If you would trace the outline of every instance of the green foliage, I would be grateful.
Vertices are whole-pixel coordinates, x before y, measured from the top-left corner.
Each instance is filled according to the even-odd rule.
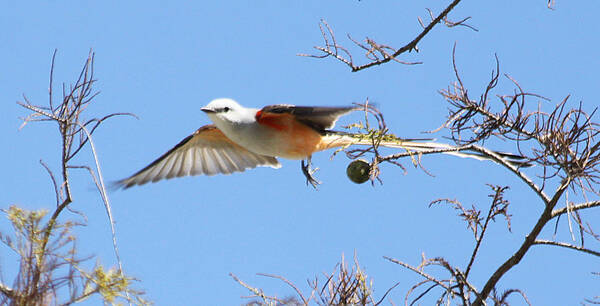
[[[113,304],[120,300],[128,300],[133,303],[142,305],[149,304],[140,297],[142,293],[131,288],[133,279],[125,276],[117,269],[112,268],[107,270],[100,264],[96,264],[92,270],[88,272],[81,265],[91,258],[80,258],[75,245],[77,240],[72,230],[79,224],[71,221],[63,222],[53,221],[44,222],[48,210],[39,210],[31,211],[13,205],[3,211],[10,222],[14,231],[14,237],[0,233],[0,241],[14,251],[19,256],[19,271],[14,281],[13,289],[0,283],[0,303],[15,305],[36,305],[48,304],[67,305],[82,301],[95,294],[100,294],[105,304]],[[45,236],[46,230],[50,230],[50,236]],[[53,227],[47,226],[52,222]]]

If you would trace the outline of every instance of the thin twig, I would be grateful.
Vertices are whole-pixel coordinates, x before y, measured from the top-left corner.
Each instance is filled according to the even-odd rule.
[[[60,203],[60,195],[59,190],[56,179],[53,173],[49,168],[43,161],[44,160],[39,160],[40,164],[45,168],[51,179],[51,181],[53,184],[56,200],[56,205],[58,206]]]
[[[270,297],[266,295],[262,292],[262,290],[255,288],[247,284],[240,279],[232,273],[228,273],[234,280],[257,296],[263,299],[263,301],[268,302],[269,300],[274,301],[278,301],[278,299],[274,297]]]
[[[598,256],[600,257],[600,252],[574,245],[562,242],[553,241],[547,240],[540,240],[538,239],[533,242],[534,245],[552,245],[571,249]]]
[[[447,290],[451,289],[446,285],[441,282],[436,278],[418,269],[413,267],[410,265],[398,260],[385,256],[383,256],[383,258],[391,262],[402,266],[418,274],[432,282],[436,283],[437,284]]]
[[[308,305],[308,301],[309,302],[303,295],[299,289],[291,282],[285,278],[281,276],[277,275],[261,273],[257,273],[257,275],[274,278],[281,280],[284,282],[296,291],[296,292],[300,297],[305,305]]]
[[[92,137],[91,133],[82,125],[77,122],[74,123],[80,126],[81,130],[85,132],[91,148],[96,168],[96,173],[99,175],[97,180],[92,171],[88,168],[93,179],[99,191],[105,207],[111,228],[113,247],[121,275],[121,277],[125,278],[121,259],[118,251],[118,247],[116,237],[116,232],[114,224],[114,220],[112,215],[110,202],[108,196],[106,192],[106,188],[104,182],[97,153]],[[130,300],[129,294],[126,290],[127,300]]]
[[[584,209],[591,208],[600,206],[600,201],[592,201],[590,202],[583,203],[562,207],[564,208],[556,209],[552,212],[552,218],[559,216],[568,212],[569,211],[575,212]]]

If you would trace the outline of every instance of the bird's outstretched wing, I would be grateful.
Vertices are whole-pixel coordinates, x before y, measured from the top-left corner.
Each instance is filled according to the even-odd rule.
[[[318,131],[323,132],[334,127],[335,123],[339,117],[352,111],[361,108],[355,107],[323,107],[299,106],[281,104],[266,106],[260,111],[262,113],[289,114],[294,116],[297,120]]]
[[[116,182],[118,187],[127,188],[137,185],[142,185],[151,181],[155,182],[160,180],[191,175],[214,175],[219,173],[228,174],[235,172],[240,172],[259,166],[269,166],[275,168],[282,167],[277,159],[273,157],[261,155],[251,152],[228,139],[220,130],[213,125],[207,125],[198,129],[152,163],[128,178]]]

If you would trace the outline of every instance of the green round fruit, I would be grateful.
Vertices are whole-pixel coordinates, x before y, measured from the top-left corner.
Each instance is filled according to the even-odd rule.
[[[358,159],[353,161],[348,165],[347,170],[347,175],[350,180],[355,183],[361,184],[369,180],[370,176],[370,164],[362,159]]]

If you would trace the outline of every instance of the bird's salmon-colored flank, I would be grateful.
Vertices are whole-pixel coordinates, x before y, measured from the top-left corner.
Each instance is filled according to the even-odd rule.
[[[327,149],[330,145],[322,143],[322,137],[320,133],[303,123],[298,121],[292,114],[286,113],[277,113],[263,112],[259,110],[255,116],[257,122],[263,125],[274,129],[278,131],[277,136],[287,141],[289,145],[288,150],[288,154],[297,158],[302,159],[311,155],[315,152]]]

